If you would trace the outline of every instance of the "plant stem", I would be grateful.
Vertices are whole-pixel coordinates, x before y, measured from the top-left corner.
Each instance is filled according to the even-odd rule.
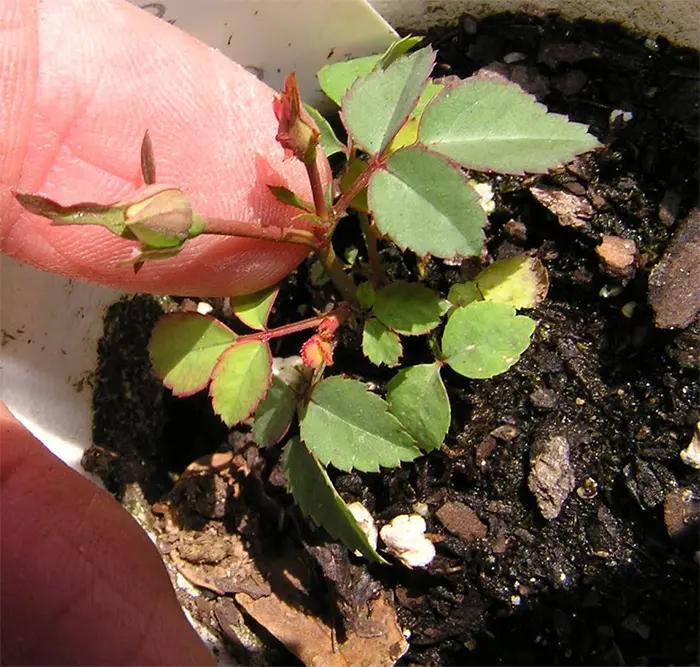
[[[355,303],[357,302],[355,285],[353,281],[345,272],[341,263],[335,253],[330,238],[322,248],[316,248],[316,254],[324,269],[345,300]]]
[[[365,170],[351,185],[342,195],[333,208],[333,213],[335,220],[339,219],[345,212],[356,195],[367,185],[372,174],[382,165],[378,158],[373,158],[369,163]]]
[[[292,227],[261,226],[257,223],[237,220],[231,220],[215,218],[207,218],[205,222],[205,230],[201,233],[208,234],[250,238],[280,242],[294,243],[307,246],[313,249],[318,248],[319,242],[313,232],[308,230]]]
[[[328,213],[325,195],[318,167],[318,163],[315,159],[310,163],[304,163],[311,187],[316,215],[325,222],[328,222]]]
[[[373,282],[383,286],[386,282],[386,276],[382,266],[379,260],[377,245],[378,238],[375,225],[370,220],[367,214],[359,212],[359,217],[361,226],[367,248],[370,273]]]
[[[244,335],[238,337],[237,342],[243,341],[258,340],[267,341],[306,330],[316,328],[327,319],[333,317],[337,318],[342,322],[348,315],[350,311],[350,307],[348,303],[344,302],[334,309],[326,313],[297,322],[266,330]]]

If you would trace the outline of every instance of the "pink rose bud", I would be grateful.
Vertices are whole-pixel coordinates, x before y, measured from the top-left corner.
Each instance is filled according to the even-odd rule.
[[[299,91],[294,73],[290,73],[286,78],[283,92],[273,100],[273,109],[279,124],[276,139],[285,150],[285,157],[296,157],[305,164],[312,164],[316,158],[316,149],[319,143],[320,132],[314,121],[301,102]]]
[[[169,186],[151,185],[143,189],[137,194],[138,200],[134,201],[135,197],[121,203],[124,208],[124,220],[127,230],[146,246],[155,249],[179,247],[187,239],[201,232],[202,222],[200,217],[194,213],[190,203],[181,190]]]

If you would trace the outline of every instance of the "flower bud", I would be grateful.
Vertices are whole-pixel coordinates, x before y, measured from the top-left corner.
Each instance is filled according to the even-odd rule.
[[[138,201],[131,200],[124,203],[124,220],[127,230],[147,247],[153,249],[160,249],[178,247],[190,236],[194,220],[193,210],[187,198],[179,189],[166,186],[148,186],[138,193]]]
[[[273,100],[273,109],[279,124],[276,139],[285,150],[285,157],[294,156],[306,164],[312,164],[316,158],[316,149],[319,143],[320,132],[314,121],[302,104],[296,80],[295,74],[291,73],[286,77],[284,89],[280,95]]]

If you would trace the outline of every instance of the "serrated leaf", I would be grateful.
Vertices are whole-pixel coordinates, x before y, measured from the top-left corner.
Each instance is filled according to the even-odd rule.
[[[364,384],[354,380],[333,376],[319,383],[314,389],[301,421],[301,438],[324,465],[332,463],[336,468],[347,471],[355,469],[365,472],[378,471],[379,467],[396,467],[403,461],[409,461],[421,455],[412,439],[401,427],[398,421],[388,411],[386,402],[378,396],[368,391]]]
[[[165,316],[158,321],[152,332],[148,348],[153,371],[176,396],[187,396],[207,388],[211,374],[219,358],[237,339],[236,334],[213,317],[192,313],[174,313]]]
[[[250,340],[231,345],[222,355],[214,368],[209,392],[214,410],[229,427],[247,418],[251,414],[266,395],[271,382],[272,358],[268,344],[264,341]]]
[[[373,55],[322,66],[317,75],[321,90],[334,102],[339,106],[344,95],[357,79],[367,75],[379,61],[382,55]]]
[[[260,403],[255,412],[252,432],[255,442],[262,446],[269,446],[278,443],[285,435],[293,419],[296,408],[296,395],[287,385],[284,381],[277,377],[273,377],[272,382],[266,396]]]
[[[409,147],[398,150],[390,156],[384,169],[376,170],[369,182],[369,205],[378,229],[402,248],[409,248],[422,257],[429,254],[443,258],[450,258],[456,255],[471,256],[480,254],[484,240],[484,228],[487,218],[479,203],[479,197],[468,184],[462,172],[439,155],[417,147]]]
[[[534,308],[545,298],[548,290],[548,275],[546,269],[540,260],[534,257],[518,256],[497,261],[478,274],[475,280],[479,290],[483,296],[484,300],[507,304],[517,309],[524,308]]]
[[[357,287],[356,296],[358,303],[361,308],[365,308],[367,309],[372,307],[375,301],[376,295],[374,288],[370,282],[364,282]]]
[[[407,335],[422,335],[432,330],[440,323],[440,319],[445,311],[442,301],[438,294],[421,284],[398,281],[388,285],[377,292],[373,310],[374,315],[385,325],[396,332]]]
[[[572,159],[575,155],[600,147],[599,141],[587,132],[587,126],[571,122],[564,116],[547,112],[547,108],[516,85],[502,79],[486,78],[475,76],[448,88],[431,102],[423,114],[418,133],[419,141],[429,148],[454,160],[464,167],[482,170],[492,170],[510,174],[543,173]]]
[[[402,346],[398,335],[389,329],[375,318],[369,318],[365,323],[363,330],[362,347],[364,355],[375,365],[379,365],[384,364],[390,367],[397,364],[402,354]]]
[[[382,152],[390,143],[413,110],[426,84],[434,62],[434,52],[428,47],[401,58],[385,69],[375,69],[365,77],[356,81],[342,99],[342,120],[349,134],[358,146],[371,155]]]
[[[439,448],[442,444],[450,424],[450,404],[446,389],[440,375],[440,365],[434,364],[419,365],[403,369],[389,382],[387,390],[387,400],[390,411],[398,420],[424,451],[429,451]]]
[[[322,114],[312,106],[305,104],[305,107],[320,130],[319,145],[327,157],[331,156],[338,153],[346,153],[346,146],[338,139],[330,124]]]
[[[284,186],[279,186],[267,185],[268,188],[277,199],[283,203],[300,209],[308,213],[314,214],[314,208],[312,204],[300,198],[288,188]]]
[[[423,38],[415,36],[408,35],[397,40],[388,47],[377,63],[377,67],[386,68],[407,52],[423,40]]]
[[[367,559],[382,563],[387,563],[374,549],[350,512],[346,504],[336,491],[326,472],[317,459],[298,438],[292,438],[285,447],[283,457],[283,465],[288,487],[303,514],[311,518],[315,524],[325,529],[332,538],[341,540],[351,551],[359,550]]]
[[[420,118],[428,103],[444,89],[445,85],[429,80],[409,118],[396,135],[387,149],[387,153],[394,152],[400,148],[414,144],[417,140],[419,123]]]
[[[535,327],[535,321],[525,316],[517,315],[512,307],[501,303],[483,301],[472,303],[454,310],[445,327],[442,340],[442,354],[447,364],[457,372],[469,378],[482,379],[489,378],[504,372],[514,364],[530,344],[530,339]]]
[[[465,306],[474,301],[482,301],[483,297],[476,283],[474,282],[465,282],[467,283],[452,284],[448,293],[448,300],[456,306]]]
[[[275,286],[247,295],[235,296],[230,298],[230,302],[231,308],[235,315],[247,326],[253,329],[259,330],[263,330],[267,328],[267,322],[273,306],[279,291],[279,287]]]

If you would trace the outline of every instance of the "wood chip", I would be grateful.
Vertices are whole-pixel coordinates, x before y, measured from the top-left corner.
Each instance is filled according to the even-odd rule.
[[[237,594],[235,600],[244,610],[271,633],[307,666],[330,667],[390,667],[406,653],[408,644],[398,624],[393,606],[383,596],[371,603],[368,618],[372,623],[375,632],[362,635],[349,630],[343,643],[337,643],[333,630],[320,619],[309,614],[297,606],[293,606],[273,593],[256,601],[247,594]]]

